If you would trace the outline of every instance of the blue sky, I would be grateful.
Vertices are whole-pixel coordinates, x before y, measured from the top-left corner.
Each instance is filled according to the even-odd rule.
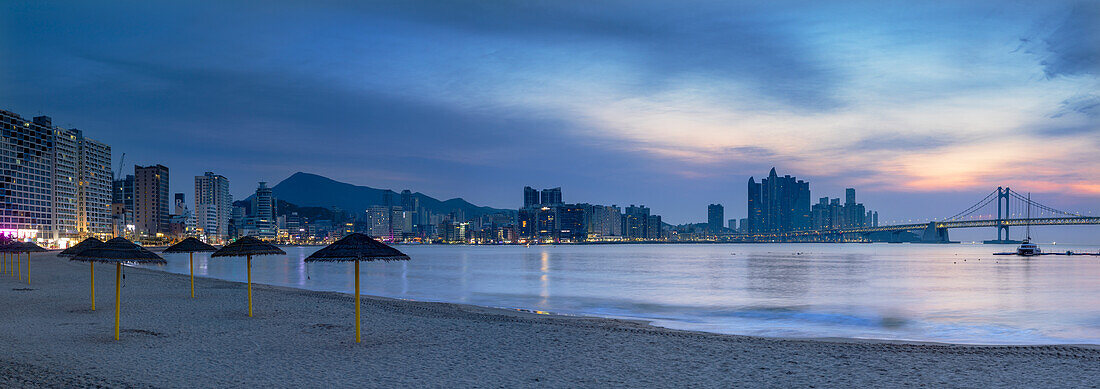
[[[234,2],[9,2],[0,6],[0,107],[28,116],[47,113],[61,126],[75,127],[127,154],[127,165],[162,163],[171,168],[173,190],[192,194],[192,177],[207,170],[229,176],[235,196],[247,195],[259,180],[276,182],[300,170],[358,184],[398,190],[408,188],[442,198],[460,196],[478,204],[517,208],[522,186],[563,186],[566,201],[648,205],[672,223],[704,221],[707,203],[724,203],[729,217],[744,216],[744,183],[750,175],[764,176],[770,167],[810,180],[814,197],[840,197],[845,186],[856,186],[861,200],[888,220],[952,215],[1000,184],[1031,192],[1053,206],[1100,213],[1100,77],[1100,2],[732,2],[564,1]]]

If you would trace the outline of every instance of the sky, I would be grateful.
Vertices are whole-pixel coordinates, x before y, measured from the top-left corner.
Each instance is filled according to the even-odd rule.
[[[724,203],[727,218],[744,217],[747,178],[765,176],[770,168],[810,181],[812,197],[843,197],[844,187],[856,187],[858,199],[887,222],[944,218],[970,206],[998,186],[1009,186],[1055,208],[1100,214],[1100,1],[891,2],[571,1],[229,1],[209,2],[71,2],[7,1],[0,4],[0,108],[28,117],[42,115],[112,146],[116,165],[124,152],[127,173],[134,164],[164,164],[170,168],[172,191],[193,196],[193,176],[209,171],[228,176],[235,197],[250,195],[258,181],[277,182],[300,170],[375,188],[409,189],[440,198],[463,197],[477,205],[519,208],[522,186],[562,187],[565,201],[620,205],[645,204],[670,223],[705,222],[707,203]],[[1069,233],[1098,235],[1100,228],[1084,227]]]

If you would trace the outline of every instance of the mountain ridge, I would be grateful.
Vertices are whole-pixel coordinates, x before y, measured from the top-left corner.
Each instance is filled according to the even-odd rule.
[[[272,192],[277,198],[299,206],[318,207],[338,207],[346,211],[362,212],[373,206],[384,205],[384,196],[389,194],[395,203],[400,204],[400,193],[389,189],[381,189],[342,182],[316,174],[303,172],[296,172],[272,187]],[[439,200],[418,191],[411,195],[419,199],[421,207],[438,214],[445,214],[458,210],[464,211],[466,218],[474,218],[487,214],[503,212],[513,213],[517,211],[475,205],[460,197],[443,200]],[[251,195],[246,199],[251,200],[255,195]]]

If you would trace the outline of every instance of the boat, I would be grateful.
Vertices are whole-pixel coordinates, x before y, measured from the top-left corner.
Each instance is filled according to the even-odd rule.
[[[1042,255],[1041,249],[1035,244],[1030,242],[1030,211],[1031,205],[1030,194],[1029,192],[1028,197],[1027,226],[1027,235],[1018,248],[1016,253],[1020,256],[1035,256]]]
[[[1030,242],[1029,239],[1025,239],[1017,249],[1017,255],[1024,256],[1033,256],[1042,255],[1041,249],[1035,244]]]

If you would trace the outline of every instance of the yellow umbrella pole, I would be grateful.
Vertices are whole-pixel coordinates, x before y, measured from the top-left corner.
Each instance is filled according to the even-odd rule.
[[[14,260],[16,268],[15,271],[18,280],[22,280],[21,264],[17,253],[13,253],[13,254],[16,258]]]
[[[88,264],[92,265],[91,266],[91,310],[94,311],[96,310],[96,263],[93,262]]]
[[[190,279],[191,287],[191,297],[194,298],[194,285],[193,264],[193,253],[189,253],[189,265],[191,277]]]
[[[115,317],[114,336],[115,340],[119,340],[120,326],[120,295],[121,273],[121,263],[116,263],[116,296]]]
[[[247,269],[248,291],[248,316],[252,318],[252,298],[251,275],[251,255],[247,255]]]
[[[356,260],[354,268],[355,278],[355,338],[357,344],[361,341],[360,328],[360,291],[359,260]]]
[[[28,251],[27,256],[26,272],[27,278],[27,283],[29,286],[30,282],[30,271],[31,253],[29,252]]]

